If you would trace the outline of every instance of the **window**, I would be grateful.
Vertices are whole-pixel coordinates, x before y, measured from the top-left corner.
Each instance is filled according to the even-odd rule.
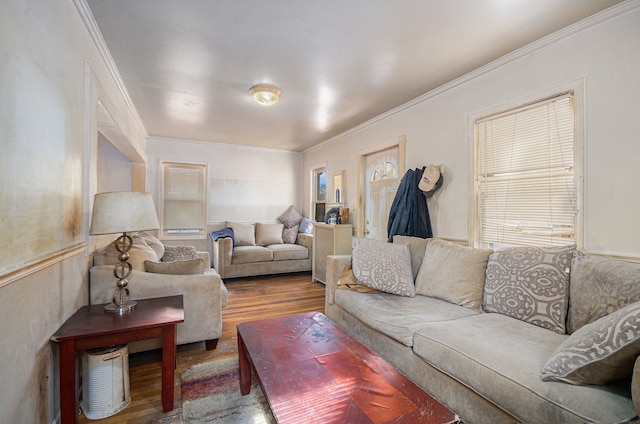
[[[206,165],[169,162],[161,162],[161,186],[159,203],[161,207],[161,224],[160,235],[164,238],[201,238],[206,236],[207,199],[206,180]]]
[[[326,209],[327,173],[325,166],[322,168],[317,168],[312,170],[313,185],[312,189],[313,197],[312,201],[314,213],[314,219],[320,222],[324,222]]]
[[[567,245],[576,243],[578,215],[578,180],[576,170],[577,147],[575,126],[574,95],[570,92],[502,113],[477,120],[475,124],[475,198],[476,204],[475,245],[493,248],[508,246],[537,245]]]

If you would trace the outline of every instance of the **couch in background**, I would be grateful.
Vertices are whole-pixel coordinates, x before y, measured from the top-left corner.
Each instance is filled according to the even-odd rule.
[[[222,308],[227,305],[228,293],[219,274],[209,267],[210,259],[208,252],[196,252],[195,248],[188,246],[165,246],[156,238],[146,233],[137,233],[132,235],[133,244],[129,254],[133,269],[128,286],[133,300],[178,295],[182,295],[185,318],[184,322],[177,325],[177,344],[183,344],[204,341],[207,349],[214,349],[222,332]],[[110,303],[116,287],[116,279],[113,274],[114,265],[118,263],[118,254],[113,243],[95,253],[89,277],[90,304]],[[161,345],[159,339],[136,342],[129,345],[129,352],[135,352],[157,348]]]
[[[212,264],[223,279],[230,278],[307,271],[311,270],[312,264],[312,234],[300,233],[297,225],[287,228],[281,223],[250,223],[226,222],[227,228],[233,229],[233,238],[229,237],[216,238],[212,233],[211,242]]]
[[[465,423],[506,423],[627,422],[635,418],[640,405],[640,341],[640,264],[582,254],[571,247],[528,247],[496,250],[476,249],[439,240],[396,236],[393,243],[374,244],[354,238],[353,256],[329,256],[325,313],[343,328],[391,363],[412,380],[460,415]]]

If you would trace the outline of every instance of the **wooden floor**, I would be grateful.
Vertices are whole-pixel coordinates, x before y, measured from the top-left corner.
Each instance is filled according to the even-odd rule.
[[[324,284],[311,282],[311,273],[296,273],[262,277],[233,279],[224,281],[229,293],[229,301],[227,307],[223,309],[223,333],[215,350],[205,351],[204,342],[178,346],[175,386],[175,410],[166,414],[162,412],[161,399],[161,355],[160,350],[129,355],[131,403],[128,408],[111,417],[100,420],[90,420],[81,415],[78,423],[114,424],[169,423],[174,424],[182,422],[180,408],[181,403],[180,374],[194,364],[237,355],[237,346],[236,323],[283,315],[315,311],[324,312]]]

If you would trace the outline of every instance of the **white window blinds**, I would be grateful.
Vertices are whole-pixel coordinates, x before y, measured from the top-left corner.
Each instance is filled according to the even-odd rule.
[[[568,93],[514,110],[476,121],[476,145],[477,153],[476,192],[478,219],[478,241],[481,246],[494,247],[517,245],[566,245],[575,243],[577,214],[577,191],[574,161],[575,145],[573,94]]]
[[[205,165],[175,163],[163,162],[162,167],[162,192],[163,198],[161,203],[163,207],[162,220],[162,236],[176,235],[187,236],[191,235],[204,236],[206,232],[206,169]]]

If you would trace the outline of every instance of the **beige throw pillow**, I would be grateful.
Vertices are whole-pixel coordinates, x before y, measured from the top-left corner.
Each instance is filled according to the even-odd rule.
[[[479,311],[481,307],[487,262],[493,250],[467,247],[439,239],[432,239],[425,247],[424,256],[416,280],[416,293],[440,299]]]
[[[393,243],[405,244],[409,245],[411,257],[412,272],[414,280],[416,279],[418,273],[424,257],[425,250],[427,245],[434,238],[422,238],[409,236],[395,235],[393,237]]]
[[[204,261],[201,259],[195,259],[195,260],[164,262],[159,262],[145,261],[144,264],[147,272],[160,274],[183,275],[202,274],[204,270]]]
[[[235,246],[256,246],[255,233],[255,224],[251,223],[245,223],[231,222],[227,221],[225,225],[233,230]]]
[[[256,223],[256,229],[255,244],[259,246],[265,246],[275,244],[283,244],[283,230],[284,226],[283,224],[269,223]]]
[[[145,241],[142,237],[135,234],[131,236],[132,240],[132,245],[129,251],[129,257],[128,261],[132,266],[133,269],[139,271],[145,271],[145,267],[144,263],[146,260],[153,261],[157,261],[160,259],[155,252]],[[100,254],[104,255],[101,263],[105,265],[115,265],[120,262],[118,258],[119,253],[115,247],[115,240]]]

